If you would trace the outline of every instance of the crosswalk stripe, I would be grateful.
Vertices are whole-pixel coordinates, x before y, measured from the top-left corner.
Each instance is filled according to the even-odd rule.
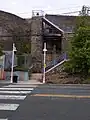
[[[32,92],[30,91],[0,91],[0,93],[4,93],[11,94],[28,94]]]
[[[22,88],[26,87],[33,88],[37,87],[37,85],[25,85],[27,84],[23,85],[19,85],[18,84],[14,85],[7,85],[3,87],[22,87]]]
[[[24,100],[26,97],[26,95],[32,92],[32,89],[33,91],[36,86],[32,86],[28,85],[29,86],[25,85],[7,85],[9,86],[4,86],[1,88],[0,89],[0,100]],[[19,106],[19,104],[13,104],[9,103],[11,104],[7,103],[0,103],[0,111],[15,111]],[[8,120],[8,118],[0,118],[0,120]]]
[[[5,99],[18,100],[23,100],[27,97],[26,96],[22,95],[0,95],[0,99]]]
[[[6,88],[2,87],[4,88],[0,88],[0,90],[30,90],[30,91],[34,89],[35,88],[8,88],[4,87]]]
[[[12,111],[16,110],[19,106],[19,104],[8,104],[0,103],[0,110],[8,110]],[[7,120],[7,119],[6,118],[6,120]]]

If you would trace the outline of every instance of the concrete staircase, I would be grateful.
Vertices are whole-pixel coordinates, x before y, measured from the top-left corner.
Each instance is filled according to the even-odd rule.
[[[53,72],[51,71],[59,67],[66,61],[67,61],[66,58],[66,53],[63,54],[59,57],[56,59],[52,61],[48,64],[46,66],[45,70],[46,72],[44,73],[48,74],[46,73]],[[33,80],[42,81],[43,77],[43,67],[42,69],[42,73],[32,73],[30,79],[31,80]],[[54,24],[46,18],[45,17],[41,18],[44,19],[42,20],[46,22],[45,23],[49,24],[47,25],[51,25],[51,26],[59,31],[60,31],[60,33],[64,34],[64,31],[58,27],[58,26]],[[60,67],[60,69],[61,69],[61,68]]]
[[[63,54],[55,60],[50,62],[50,63],[46,65],[46,70],[45,68],[46,73],[45,71],[46,76],[50,76],[53,72],[57,71],[56,74],[59,70],[60,73],[63,69],[63,63],[67,61],[68,60],[66,56],[66,53]],[[42,73],[32,73],[30,79],[31,80],[35,81],[40,82],[42,83],[43,77],[43,70],[42,68]]]

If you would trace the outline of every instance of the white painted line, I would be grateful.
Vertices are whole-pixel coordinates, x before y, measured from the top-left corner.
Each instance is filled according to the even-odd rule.
[[[19,85],[15,84],[17,85],[8,85],[3,87],[18,87],[21,88],[19,87],[23,88],[25,87],[30,88],[34,88],[38,86],[36,85]]]
[[[19,95],[20,96],[16,95],[0,95],[0,99],[6,99],[19,100],[24,100],[26,97],[27,96]]]
[[[4,88],[0,88],[0,90],[29,90],[30,91],[34,89],[35,88],[8,88],[4,87],[6,88],[2,87]]]
[[[8,110],[12,111],[16,110],[19,106],[19,104],[8,104],[0,103],[0,110]]]
[[[0,119],[1,120],[9,120],[7,118],[5,119],[1,118],[3,119]]]
[[[0,93],[4,93],[13,94],[28,94],[32,92],[30,91],[0,91]]]

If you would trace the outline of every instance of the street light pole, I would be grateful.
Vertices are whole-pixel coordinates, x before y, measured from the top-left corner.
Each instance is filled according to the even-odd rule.
[[[43,83],[45,83],[45,74],[46,62],[46,51],[47,51],[46,47],[46,43],[44,43],[44,50],[43,48],[44,56],[44,65],[43,70],[44,68],[43,75]]]
[[[13,46],[12,55],[12,60],[11,73],[11,83],[13,83],[13,72],[14,60],[14,53],[16,50],[15,44],[13,42]]]

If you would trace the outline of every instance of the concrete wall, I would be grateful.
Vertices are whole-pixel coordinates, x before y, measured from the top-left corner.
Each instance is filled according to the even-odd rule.
[[[29,77],[28,72],[19,71],[15,71],[17,72],[13,72],[15,73],[13,74],[18,76],[18,80],[21,81],[25,81],[29,80]],[[6,81],[10,81],[11,77],[10,79],[11,73],[12,72],[5,72],[5,79]]]
[[[42,42],[43,44],[42,35],[42,18],[40,17],[34,17],[32,18],[31,27],[31,53],[32,57],[33,67],[32,72],[41,72],[42,64]]]

